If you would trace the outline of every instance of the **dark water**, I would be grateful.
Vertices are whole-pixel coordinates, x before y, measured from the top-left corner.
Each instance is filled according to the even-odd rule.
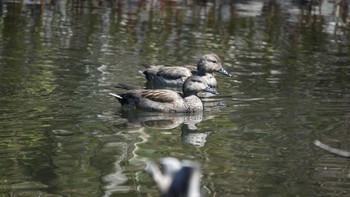
[[[203,171],[202,188],[206,196],[350,196],[349,160],[330,154],[315,147],[312,142],[317,139],[337,148],[350,151],[350,57],[349,6],[346,1],[325,1],[321,4],[304,1],[135,1],[66,1],[42,4],[27,4],[2,1],[0,12],[0,196],[159,196],[158,191],[152,180],[143,170],[147,161],[169,156],[201,162]],[[227,70],[235,75],[230,78],[217,76],[219,83],[217,102],[209,102],[205,112],[193,115],[171,114],[151,114],[124,110],[107,93],[118,91],[113,86],[120,81],[143,87],[145,80],[136,73],[142,68],[141,63],[167,64],[172,65],[195,64],[200,56],[213,51],[221,57]]]

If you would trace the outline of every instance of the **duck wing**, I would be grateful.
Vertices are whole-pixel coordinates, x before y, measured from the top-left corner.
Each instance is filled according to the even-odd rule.
[[[146,98],[155,102],[161,102],[163,103],[170,102],[170,103],[182,98],[182,96],[177,92],[171,90],[159,89],[157,90],[142,90],[141,93],[141,97]]]
[[[197,72],[197,66],[189,65],[187,65],[183,66],[191,71],[189,72],[195,73],[193,72]]]
[[[166,78],[171,79],[186,78],[192,75],[192,74],[191,70],[185,67],[161,67],[157,73],[157,76],[165,77]]]

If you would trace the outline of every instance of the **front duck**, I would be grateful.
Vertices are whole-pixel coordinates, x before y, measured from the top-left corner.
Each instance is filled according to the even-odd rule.
[[[196,95],[201,92],[208,92],[214,94],[218,94],[215,89],[211,88],[204,79],[198,76],[191,76],[184,81],[183,88],[183,94],[177,92],[172,90],[160,89],[137,89],[129,90],[125,93],[119,95],[111,93],[109,94],[117,98],[121,105],[130,108],[136,109],[140,109],[144,111],[155,112],[167,112],[190,113],[197,112],[203,110],[203,104],[201,100]]]

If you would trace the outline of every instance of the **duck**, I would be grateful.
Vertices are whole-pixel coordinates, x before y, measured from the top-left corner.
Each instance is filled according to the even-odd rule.
[[[119,94],[109,93],[109,94],[117,99],[122,106],[133,109],[139,109],[144,111],[153,112],[168,112],[187,113],[191,113],[203,111],[203,104],[201,100],[197,95],[198,93],[203,92],[208,92],[212,94],[218,94],[217,89],[212,88],[207,84],[206,80],[200,77],[195,75],[186,79],[182,87],[183,94],[173,90],[163,89],[130,89],[125,93],[118,95]]]
[[[214,89],[217,85],[217,81],[212,73],[219,73],[226,76],[233,76],[225,70],[222,66],[222,62],[218,55],[214,53],[209,53],[211,54],[206,54],[201,57],[200,58],[196,66],[187,65],[183,66],[175,66],[153,65],[146,64],[142,65],[147,69],[143,71],[139,71],[146,79],[148,84],[146,85],[157,88],[162,87],[181,87],[186,79],[191,76],[194,75],[200,76],[207,81],[208,85]]]

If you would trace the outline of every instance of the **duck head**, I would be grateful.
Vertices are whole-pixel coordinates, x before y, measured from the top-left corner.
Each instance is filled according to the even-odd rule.
[[[207,54],[202,56],[199,61],[197,65],[197,69],[200,75],[204,75],[206,73],[210,73],[217,72],[226,76],[233,76],[225,70],[222,66],[222,64],[221,60],[217,54],[211,53],[212,54]]]
[[[183,92],[185,96],[196,95],[200,92],[208,92],[214,94],[218,94],[218,91],[217,93],[216,89],[210,87],[204,79],[199,76],[192,76],[188,78],[187,78],[184,83],[183,86]]]

